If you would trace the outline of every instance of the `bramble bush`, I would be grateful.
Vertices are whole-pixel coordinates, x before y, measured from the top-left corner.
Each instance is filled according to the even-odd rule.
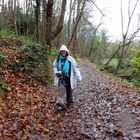
[[[135,53],[134,54],[130,60],[132,67],[135,73],[136,72],[140,72],[140,49],[133,49],[131,50]]]
[[[140,49],[132,49],[132,50],[134,54],[130,60],[131,65],[134,75],[134,79],[132,79],[132,84],[136,86],[140,86]]]

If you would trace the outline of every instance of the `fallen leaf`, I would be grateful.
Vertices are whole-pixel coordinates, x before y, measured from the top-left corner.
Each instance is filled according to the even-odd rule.
[[[40,124],[36,124],[38,125],[35,125],[35,129],[38,131],[43,131],[48,133],[49,131],[49,129],[44,127]]]

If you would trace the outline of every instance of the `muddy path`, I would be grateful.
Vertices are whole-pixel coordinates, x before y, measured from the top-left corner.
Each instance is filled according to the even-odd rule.
[[[109,76],[105,76],[103,73],[99,72],[90,64],[86,62],[82,62],[80,66],[80,70],[83,78],[82,82],[78,82],[78,88],[73,92],[74,98],[74,106],[68,108],[64,111],[58,112],[53,109],[48,126],[50,130],[48,137],[48,139],[53,140],[94,140],[140,140],[140,108],[139,110],[140,103],[140,94],[139,90],[131,87],[123,83],[113,80]],[[51,103],[50,106],[52,108],[54,107],[54,103]],[[51,96],[55,96],[53,91]]]
[[[70,107],[63,111],[59,112],[54,109],[56,90],[54,86],[50,86],[46,91],[46,87],[38,84],[34,78],[35,74],[31,73],[32,77],[29,76],[22,68],[18,70],[14,70],[12,66],[18,66],[16,65],[11,65],[15,59],[15,51],[16,53],[16,59],[20,62],[25,58],[22,55],[18,53],[19,51],[20,44],[14,40],[7,38],[3,40],[9,45],[6,48],[5,44],[0,45],[0,52],[5,56],[7,56],[9,63],[0,63],[0,132],[0,140],[140,140],[140,88],[135,88],[128,85],[122,82],[115,80],[111,77],[107,76],[101,72],[98,71],[93,65],[83,59],[80,63],[80,70],[83,78],[82,82],[78,82],[78,88],[73,92],[74,98],[74,106]]]

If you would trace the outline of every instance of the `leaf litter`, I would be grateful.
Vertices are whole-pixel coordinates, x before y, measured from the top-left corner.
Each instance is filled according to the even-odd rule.
[[[10,66],[13,61],[14,56],[10,48],[6,47],[0,46],[0,53],[8,58],[8,63],[4,63],[0,62],[1,68],[0,73],[1,79],[6,85],[10,89],[4,98],[0,98],[0,140],[25,140],[29,139],[34,140],[104,140],[130,140],[128,139],[139,140],[140,138],[140,108],[140,88],[132,87],[126,84],[116,80],[97,71],[95,67],[91,64],[84,61],[80,63],[80,68],[83,78],[82,82],[78,83],[78,88],[73,92],[74,98],[74,106],[70,107],[65,110],[59,112],[54,109],[56,91],[53,86],[47,89],[43,86],[37,84],[35,80],[21,71],[15,72],[12,70]],[[10,44],[15,50],[19,47],[14,41],[12,45],[12,40],[9,40]],[[19,57],[21,60],[22,58],[20,55]]]

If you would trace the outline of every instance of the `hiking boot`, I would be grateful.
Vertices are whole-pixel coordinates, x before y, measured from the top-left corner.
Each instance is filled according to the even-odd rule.
[[[65,109],[65,106],[61,104],[56,104],[55,106],[56,110],[60,111],[61,110]]]
[[[56,106],[56,109],[59,111],[63,109],[62,106]]]
[[[73,107],[74,106],[74,102],[73,101],[69,103],[67,103],[67,107],[71,107],[69,106]]]

